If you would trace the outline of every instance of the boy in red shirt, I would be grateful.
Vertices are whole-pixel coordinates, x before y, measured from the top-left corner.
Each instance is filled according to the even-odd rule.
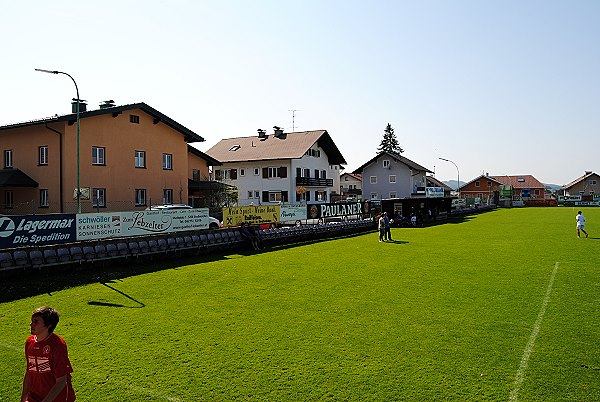
[[[25,349],[27,368],[24,378],[21,398],[21,402],[75,402],[75,394],[71,382],[71,375],[73,371],[68,356],[66,343],[61,337],[53,333],[59,321],[59,313],[50,307],[41,307],[33,311],[30,326],[31,336],[26,340]]]

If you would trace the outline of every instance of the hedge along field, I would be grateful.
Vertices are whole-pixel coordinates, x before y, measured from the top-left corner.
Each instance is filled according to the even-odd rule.
[[[600,266],[597,255],[600,242],[600,209],[584,208],[590,239],[576,239],[574,208],[527,208],[495,211],[468,217],[460,222],[419,229],[393,229],[394,242],[379,243],[376,233],[269,250],[259,254],[230,254],[214,260],[172,268],[58,291],[0,304],[0,401],[18,400],[25,364],[22,350],[32,309],[47,303],[63,314],[56,332],[66,339],[74,369],[73,382],[79,401],[352,400],[524,400],[600,400],[600,311]]]

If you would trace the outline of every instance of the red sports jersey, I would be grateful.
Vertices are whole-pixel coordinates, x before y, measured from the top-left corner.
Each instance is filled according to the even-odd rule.
[[[30,386],[27,402],[35,402],[42,401],[56,382],[57,377],[58,378],[68,374],[66,387],[62,391],[54,400],[56,402],[71,402],[75,401],[75,394],[72,386],[70,373],[73,372],[68,356],[66,344],[62,338],[53,333],[41,342],[36,342],[34,335],[30,336],[25,343],[25,350],[27,362],[27,370]]]

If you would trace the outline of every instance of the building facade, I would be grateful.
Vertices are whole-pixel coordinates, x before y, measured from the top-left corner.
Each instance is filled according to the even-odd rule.
[[[595,195],[600,194],[600,175],[597,174],[591,171],[586,171],[584,175],[561,187],[562,195],[568,196],[589,195]]]
[[[363,199],[378,200],[392,198],[419,197],[424,197],[426,192],[427,178],[426,180],[427,173],[434,173],[426,168],[398,154],[387,152],[380,152],[379,154],[361,166],[352,173],[356,174],[360,174],[362,178],[362,189]]]
[[[213,170],[213,179],[234,186],[238,189],[238,206],[282,203],[327,202],[338,194],[332,174],[339,176],[339,169],[331,169],[346,163],[342,155],[326,130],[286,133],[277,127],[272,135],[260,130],[257,136],[224,139],[205,152],[223,165]]]
[[[205,141],[202,137],[144,103],[124,105],[103,104],[99,110],[86,111],[82,106],[80,113],[80,144],[77,150],[77,122],[75,113],[51,118],[0,127],[0,146],[4,159],[4,168],[0,173],[0,182],[3,182],[0,213],[9,214],[38,213],[77,213],[77,176],[81,184],[80,201],[82,212],[136,210],[155,204],[188,202],[188,179],[190,172],[188,165],[188,143]],[[205,164],[197,169],[207,175],[208,169]],[[12,176],[12,181],[2,180]]]

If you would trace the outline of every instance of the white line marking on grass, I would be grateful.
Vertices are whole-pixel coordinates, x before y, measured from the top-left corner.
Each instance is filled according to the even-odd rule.
[[[166,400],[170,402],[183,402],[178,398],[169,396],[153,390],[138,386],[126,382],[110,379],[107,381],[110,382],[115,383],[131,390],[132,391],[147,395],[155,399],[159,399]],[[24,352],[24,348],[15,347],[14,345],[7,344],[0,342],[0,347],[11,350],[17,352]],[[99,375],[95,373],[91,372],[81,371],[89,376],[95,377],[99,379],[105,379]]]
[[[549,301],[553,286],[553,283],[559,266],[559,262],[556,262],[552,273],[542,305],[536,321],[528,343],[525,348],[518,371],[517,371],[515,380],[512,391],[510,393],[509,401],[518,401],[518,392],[524,380],[525,374],[528,364],[529,359],[531,354],[544,317],[547,305]]]

